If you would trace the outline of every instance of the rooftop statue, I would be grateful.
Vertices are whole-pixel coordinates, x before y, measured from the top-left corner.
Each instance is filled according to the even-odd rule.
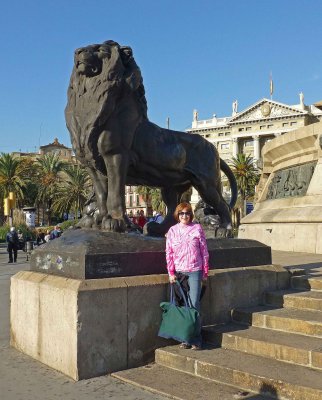
[[[163,236],[175,221],[173,215],[176,206],[180,201],[181,195],[192,186],[196,188],[203,200],[219,213],[222,225],[228,232],[231,228],[230,208],[221,195],[221,170],[228,176],[232,190],[231,206],[236,202],[237,189],[234,177],[229,167],[219,156],[215,147],[199,135],[164,129],[149,121],[147,114],[147,105],[141,72],[133,57],[131,48],[110,40],[100,44],[96,44],[77,49],[74,56],[74,65],[68,90],[68,101],[65,111],[66,122],[71,136],[72,146],[77,158],[87,169],[92,179],[95,193],[87,213],[80,222],[80,226],[118,232],[123,232],[131,229],[131,223],[126,215],[125,198],[125,185],[143,185],[161,188],[162,196],[167,208],[168,212],[162,224],[151,222],[146,226],[145,233],[155,236]]]

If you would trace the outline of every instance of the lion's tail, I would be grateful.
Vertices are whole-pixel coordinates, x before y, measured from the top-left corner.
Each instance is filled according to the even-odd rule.
[[[220,158],[220,168],[227,177],[230,184],[231,192],[231,198],[229,206],[232,209],[236,203],[237,199],[238,193],[237,183],[234,175],[232,171],[226,162]]]

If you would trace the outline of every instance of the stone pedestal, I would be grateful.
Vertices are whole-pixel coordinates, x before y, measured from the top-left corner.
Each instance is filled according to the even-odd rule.
[[[136,367],[152,361],[155,349],[170,343],[157,336],[161,320],[160,302],[167,300],[169,286],[165,258],[165,239],[81,229],[67,231],[59,238],[37,248],[31,256],[31,271],[20,272],[11,279],[11,345],[23,352],[76,380],[89,378],[124,369]],[[271,248],[253,240],[225,239],[209,239],[210,267],[209,287],[202,304],[205,324],[229,320],[232,307],[258,303],[264,290],[285,287],[288,283],[288,274],[283,268],[271,266]]]
[[[165,238],[153,238],[140,235],[134,235],[104,232],[92,230],[78,229],[64,232],[61,237],[41,246],[34,251],[31,257],[30,268],[35,271],[78,279],[92,279],[127,276],[134,276],[166,273],[165,244]],[[266,265],[271,263],[271,248],[254,240],[228,239],[207,239],[210,258],[210,269],[259,265]]]
[[[153,359],[154,349],[165,344],[165,340],[157,337],[161,314],[159,303],[167,298],[167,276],[132,277],[128,280],[120,278],[93,280],[78,280],[28,271],[23,271],[15,275],[11,281],[11,345],[17,349],[76,380],[85,379],[145,364]]]
[[[11,278],[11,346],[76,380],[85,379],[145,364],[153,360],[155,349],[172,343],[157,336],[161,320],[160,302],[168,299],[168,275],[157,275],[117,278],[80,280],[23,270]],[[205,325],[229,321],[231,308],[256,305],[261,301],[264,292],[289,287],[289,273],[280,266],[264,266],[214,270],[210,272],[207,289],[202,302],[202,313]]]

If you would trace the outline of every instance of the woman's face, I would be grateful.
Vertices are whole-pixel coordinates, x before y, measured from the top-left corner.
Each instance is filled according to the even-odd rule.
[[[179,221],[181,223],[185,224],[189,224],[191,221],[191,212],[186,208],[185,208],[178,213]]]

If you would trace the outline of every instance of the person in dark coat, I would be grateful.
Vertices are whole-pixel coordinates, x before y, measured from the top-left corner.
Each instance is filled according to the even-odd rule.
[[[17,253],[19,241],[17,233],[15,229],[15,227],[11,227],[10,229],[10,233],[9,231],[6,236],[7,248],[9,255],[9,259],[8,263],[12,263],[17,261]]]

